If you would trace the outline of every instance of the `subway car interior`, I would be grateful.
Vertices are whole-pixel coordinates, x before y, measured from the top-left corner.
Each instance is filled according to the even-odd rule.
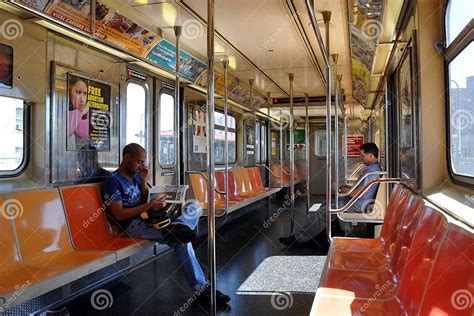
[[[0,125],[3,129],[0,145],[0,315],[474,315],[474,0],[18,0],[0,2]]]

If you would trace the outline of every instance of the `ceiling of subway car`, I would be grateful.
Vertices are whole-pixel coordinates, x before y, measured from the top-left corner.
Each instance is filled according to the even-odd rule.
[[[247,84],[249,79],[254,79],[254,86],[263,96],[270,92],[272,97],[287,97],[289,93],[289,73],[294,73],[294,96],[303,96],[306,92],[311,96],[325,96],[325,87],[317,71],[318,63],[323,72],[325,68],[322,55],[315,37],[303,0],[266,0],[262,1],[246,0],[216,0],[215,5],[215,51],[217,55],[227,54],[230,59],[230,72],[242,82]],[[206,62],[207,49],[206,45],[207,0],[162,1],[150,0],[133,0],[121,2],[103,1],[121,13],[152,29],[161,29],[166,39],[175,42],[172,26],[179,25],[183,27],[181,42],[182,48]],[[339,54],[337,70],[342,76],[342,87],[348,97],[352,94],[350,51],[348,40],[347,5],[346,0],[324,0],[315,2],[315,11],[319,26],[324,38],[324,26],[321,11],[332,11],[332,16],[329,24],[331,53]],[[218,62],[216,68],[222,66]]]

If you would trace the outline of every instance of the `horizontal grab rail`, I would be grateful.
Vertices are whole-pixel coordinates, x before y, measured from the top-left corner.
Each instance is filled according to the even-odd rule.
[[[275,166],[280,167],[280,168],[282,171],[284,173],[289,176],[290,176],[290,173],[286,172],[285,170],[281,165],[277,164],[273,164],[270,166]]]
[[[354,171],[352,171],[350,176],[348,176],[349,179],[355,177],[357,173],[358,173],[366,166],[362,163],[359,164],[358,163]]]
[[[355,203],[360,197],[361,196],[366,193],[369,188],[373,185],[381,183],[395,183],[412,182],[410,181],[406,181],[409,179],[395,178],[385,178],[383,179],[376,179],[372,180],[363,187],[363,189],[356,193],[357,194],[353,197],[351,199],[348,203],[341,208],[337,209],[331,209],[329,206],[330,212],[330,214],[336,214],[346,212],[349,208],[355,204]]]
[[[202,172],[203,171],[186,171],[186,173],[191,174],[197,174],[201,176],[207,183],[208,184],[209,184],[209,180],[208,179]],[[227,192],[218,190],[219,189],[214,188],[214,191],[219,194],[222,195],[227,195]]]
[[[268,166],[264,165],[256,165],[260,167],[265,167],[269,172],[271,175],[277,179],[282,179],[282,177],[275,174]]]
[[[343,193],[338,193],[338,196],[342,196],[341,197],[350,195],[361,182],[366,178],[373,175],[378,175],[382,176],[387,175],[387,172],[383,171],[373,171],[375,172],[370,172],[364,175],[354,183],[348,191]]]

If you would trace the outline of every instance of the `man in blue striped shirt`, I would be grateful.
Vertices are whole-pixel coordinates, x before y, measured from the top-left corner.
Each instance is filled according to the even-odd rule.
[[[282,237],[278,240],[283,244],[287,246],[297,243],[302,243],[310,241],[326,228],[327,216],[327,207],[324,203],[317,211],[311,213],[307,222],[301,230],[287,237]],[[376,143],[364,143],[361,147],[361,159],[365,166],[361,172],[356,183],[368,173],[382,171],[378,160],[379,150]],[[366,212],[367,207],[373,204],[375,200],[378,188],[378,184],[373,185],[362,195],[358,199],[349,209],[347,212],[354,212],[359,213]],[[349,195],[345,196],[339,197],[338,202],[338,207],[340,208],[347,204],[350,200],[353,197],[367,185],[371,181],[380,177],[379,175],[371,175],[364,178],[360,183]],[[353,187],[346,185],[339,187],[339,192],[344,193],[348,192]],[[331,203],[334,210],[336,207],[336,200]],[[331,219],[332,221],[337,217],[332,215]]]

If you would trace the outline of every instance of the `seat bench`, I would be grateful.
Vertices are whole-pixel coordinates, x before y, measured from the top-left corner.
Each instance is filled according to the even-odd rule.
[[[0,309],[7,310],[99,271],[113,265],[126,258],[136,255],[152,246],[154,254],[156,243],[111,235],[107,223],[107,219],[97,186],[85,185],[59,189],[43,189],[10,193],[0,198],[0,202],[7,202],[18,210],[17,215],[9,218],[0,215],[0,267]],[[20,288],[22,295],[17,295]]]
[[[264,187],[259,171],[256,166],[251,168],[242,168],[229,170],[228,187],[229,207],[228,211],[229,213],[261,200],[274,194],[280,191],[282,188],[270,188]],[[191,173],[189,177],[194,194],[194,198],[200,202],[204,212],[208,209],[207,188],[207,181],[204,174]],[[215,192],[215,208],[221,211],[225,209],[225,195],[218,192],[225,192],[225,175],[224,171],[215,171],[216,180],[215,185],[217,192]]]
[[[372,240],[364,240],[353,238],[335,238],[331,246],[320,283],[311,311],[311,315],[428,315],[431,311],[438,310],[441,315],[472,315],[472,306],[466,306],[461,310],[452,301],[457,290],[462,289],[470,293],[474,293],[474,275],[473,271],[474,241],[472,229],[451,221],[441,212],[424,204],[420,197],[400,187],[396,187],[387,208],[386,220],[379,238]]]

